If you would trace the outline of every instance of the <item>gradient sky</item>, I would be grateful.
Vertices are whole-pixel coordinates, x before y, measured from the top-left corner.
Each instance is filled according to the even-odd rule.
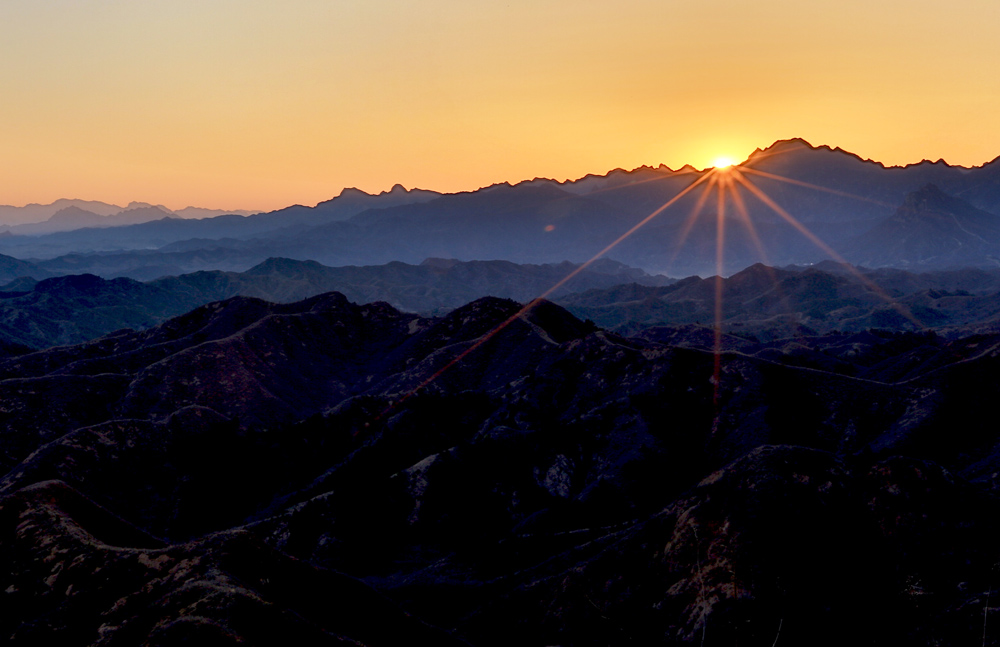
[[[706,166],[722,154],[742,160],[754,149],[791,136],[836,146],[891,165],[943,158],[952,164],[981,165],[1000,154],[1000,3],[995,0],[689,0],[572,0],[1,0],[0,13],[0,204],[46,203],[63,196],[119,203],[138,200],[181,206],[270,209],[294,203],[315,204],[351,185],[375,193],[395,183],[450,192],[540,176],[564,179],[646,164]]]

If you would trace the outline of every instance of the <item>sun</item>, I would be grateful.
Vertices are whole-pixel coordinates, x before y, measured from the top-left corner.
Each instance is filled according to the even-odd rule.
[[[712,163],[713,167],[717,169],[725,169],[730,167],[734,165],[735,163],[733,159],[727,156],[721,156],[714,159]]]

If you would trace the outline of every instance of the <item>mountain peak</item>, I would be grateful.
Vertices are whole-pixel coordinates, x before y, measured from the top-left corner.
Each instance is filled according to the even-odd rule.
[[[297,260],[281,257],[269,257],[269,258],[254,266],[244,273],[250,276],[255,276],[275,274],[289,275],[294,274],[300,274],[306,270],[312,270],[325,267],[321,264],[312,260]]]
[[[49,218],[46,222],[59,223],[79,222],[90,223],[103,221],[104,217],[75,205],[72,205],[59,210]]]
[[[945,223],[949,228],[956,227],[958,231],[949,233],[962,238],[966,235],[970,235],[970,228],[976,231],[975,238],[982,240],[980,226],[985,226],[992,234],[986,237],[992,239],[1000,230],[995,223],[996,218],[991,214],[981,211],[968,202],[944,191],[933,183],[927,183],[907,195],[892,217],[901,222],[913,223],[930,221]],[[936,235],[945,235],[938,231]]]
[[[180,218],[170,210],[160,206],[144,206],[126,209],[115,216],[116,219],[123,223],[136,223],[165,218],[175,219]],[[134,205],[140,203],[130,203]]]
[[[753,161],[758,158],[764,158],[779,154],[784,154],[806,150],[808,151],[817,150],[817,148],[803,138],[796,137],[788,139],[778,140],[765,148],[756,148],[748,157],[747,162]]]
[[[780,151],[806,148],[811,150],[818,148],[803,138],[798,137],[795,137],[784,140],[778,140],[765,150],[774,151]]]
[[[168,213],[174,213],[170,209],[163,205],[153,205],[153,204],[144,202],[132,201],[126,207],[123,211],[132,211],[140,209],[156,209]]]
[[[995,266],[994,257],[1000,243],[1000,229],[993,214],[980,210],[968,202],[947,193],[931,182],[908,194],[894,213],[879,224],[854,245],[851,259],[855,264],[871,267],[883,266],[941,268],[967,266]]]
[[[937,159],[935,162],[925,158],[919,162],[904,165],[903,168],[920,167],[934,166],[936,167],[953,168],[953,165],[950,164],[942,158]]]
[[[368,197],[372,195],[362,190],[355,187],[344,187],[338,197],[346,197],[350,196],[357,197],[361,197],[363,196]]]
[[[928,183],[907,195],[898,209],[896,214],[907,213],[932,213],[971,214],[977,211],[980,215],[976,218],[989,222],[995,221],[995,216],[980,210],[965,200],[942,190],[935,183]]]
[[[346,197],[363,198],[383,196],[403,197],[412,192],[399,183],[395,183],[389,191],[382,191],[377,194],[369,193],[355,187],[344,187],[338,197],[342,198]]]
[[[446,258],[428,257],[419,264],[422,266],[440,270],[446,270],[458,265],[461,261],[451,258]]]
[[[958,202],[965,203],[959,199],[944,192],[935,183],[927,183],[917,190],[907,195],[901,209],[921,210],[926,209],[937,209],[954,202]]]

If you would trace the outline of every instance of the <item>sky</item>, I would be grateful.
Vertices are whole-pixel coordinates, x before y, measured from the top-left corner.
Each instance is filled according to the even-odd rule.
[[[643,165],[706,167],[722,155],[740,160],[781,138],[802,137],[814,144],[836,146],[891,166],[942,158],[955,165],[980,165],[1000,155],[1000,47],[1000,3],[995,0],[684,0],[510,0],[3,0],[0,4],[0,204],[48,203],[61,197],[123,203],[135,200],[180,207],[269,209],[330,199],[347,186],[377,193],[395,184],[451,192],[539,177],[565,179]]]

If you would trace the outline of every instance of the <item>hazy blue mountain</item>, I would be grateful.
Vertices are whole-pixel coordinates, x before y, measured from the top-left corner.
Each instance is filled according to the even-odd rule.
[[[918,191],[910,194],[892,216],[884,220],[852,244],[848,256],[852,261],[871,267],[883,266],[937,268],[967,266],[1000,266],[1000,217],[976,208],[965,201],[946,194],[933,184],[929,184]]]
[[[467,261],[501,259],[519,263],[585,262],[706,174],[689,168],[642,167],[564,182],[538,179],[446,195],[399,186],[375,196],[351,188],[315,207],[297,206],[251,217],[225,216],[200,220],[162,220],[124,227],[79,230],[35,237],[15,236],[0,239],[0,252],[31,260],[44,259],[60,266],[59,257],[72,253],[80,270],[105,275],[152,279],[157,268],[244,270],[271,256],[317,261],[327,265],[376,265],[394,261],[417,263],[430,256]],[[834,148],[812,146],[801,140],[786,140],[754,153],[737,171],[784,211],[779,214],[753,191],[736,182],[739,203],[730,199],[723,214],[718,213],[717,193],[704,194],[702,187],[690,192],[606,253],[607,257],[650,272],[672,275],[712,275],[720,265],[727,275],[759,262],[774,266],[815,263],[833,257],[831,250],[860,263],[877,257],[855,258],[861,240],[873,245],[895,233],[885,225],[912,193],[929,184],[993,217],[1000,211],[1000,160],[971,169],[927,161],[903,167],[887,167]],[[956,266],[990,264],[978,247],[965,245],[950,256]],[[189,253],[189,259],[149,260],[154,251]],[[721,261],[715,259],[720,225],[725,226]],[[703,212],[695,221],[688,218],[700,203]],[[910,259],[885,260],[888,265]]]
[[[315,225],[348,219],[359,213],[371,209],[380,209],[407,204],[417,204],[427,202],[441,196],[438,192],[419,189],[408,190],[397,183],[388,191],[384,191],[378,194],[370,194],[355,188],[345,188],[337,197],[318,203],[314,208],[297,205],[266,214],[266,219],[281,223],[283,227],[298,225]]]
[[[35,279],[44,279],[60,273],[58,272],[51,272],[42,268],[36,264],[24,261],[8,256],[0,255],[0,282],[7,283],[23,277],[27,277]]]
[[[0,287],[0,337],[12,343],[37,347],[80,342],[122,328],[145,328],[209,302],[240,295],[287,303],[336,289],[356,303],[385,302],[405,312],[444,313],[484,294],[527,302],[544,293],[578,317],[622,333],[636,333],[650,327],[713,326],[715,319],[716,279],[693,276],[677,281],[631,268],[609,260],[598,261],[555,290],[550,290],[579,267],[570,263],[539,265],[494,261],[459,262],[453,259],[428,259],[417,265],[395,262],[377,266],[328,267],[313,261],[271,258],[244,272],[203,271],[163,277],[143,283],[127,278],[106,279],[76,275],[37,281],[26,277]],[[1000,330],[1000,271],[970,269],[916,273],[892,269],[874,270],[824,263],[811,267],[773,268],[757,264],[722,280],[722,329],[728,334],[759,341],[876,329],[907,330],[932,329],[949,336]]]
[[[50,204],[44,205],[35,203],[20,207],[5,205],[0,205],[0,225],[15,225],[42,222],[48,219],[61,210],[73,207],[103,216],[112,215],[121,211],[123,207],[98,201],[66,199],[59,199]]]
[[[0,205],[0,226],[15,226],[48,221],[56,214],[67,209],[78,209],[87,213],[105,217],[114,216],[126,211],[144,210],[154,207],[181,218],[203,218],[231,214],[246,216],[259,212],[244,210],[225,210],[190,207],[173,211],[164,206],[134,201],[124,207],[99,201],[61,199],[47,205],[37,204],[30,204],[23,207]],[[16,229],[19,233],[28,234],[44,233],[49,230]],[[130,224],[125,220],[114,225]]]
[[[114,214],[105,216],[79,208],[75,206],[71,206],[57,212],[48,219],[42,222],[13,226],[8,230],[11,234],[20,236],[72,231],[85,228],[98,228],[119,227],[159,220],[165,218],[180,218],[176,214],[163,208],[151,206],[126,209]]]
[[[110,216],[105,216],[73,206],[62,209],[43,222],[17,226],[10,229],[11,233],[20,234],[51,233],[55,231],[64,231],[91,226],[102,226]]]
[[[327,267],[313,261],[270,259],[245,272],[204,271],[162,278],[145,283],[126,278],[105,279],[89,274],[60,276],[39,281],[23,278],[0,287],[0,339],[12,344],[40,348],[64,344],[79,343],[124,328],[145,329],[207,303],[240,295],[262,298],[275,302],[293,302],[337,289],[359,303],[386,302],[402,310],[429,313],[447,311],[485,294],[528,301],[544,293],[578,268],[570,263],[547,265],[519,265],[504,261],[479,261],[466,263],[444,259],[429,259],[418,266],[395,262],[380,266]],[[625,282],[659,286],[671,282],[665,277],[652,275],[611,261],[600,261],[581,272],[550,295],[555,297],[590,288],[601,288]]]
[[[38,282],[36,279],[27,276],[23,276],[0,285],[0,291],[8,294],[18,292],[26,292],[31,291]]]
[[[968,168],[950,165],[942,160],[934,162],[925,160],[915,164],[888,167],[837,148],[826,146],[814,147],[800,138],[777,142],[767,149],[751,154],[746,167],[846,194],[828,193],[759,176],[751,176],[769,195],[773,193],[779,203],[807,200],[810,194],[813,207],[792,213],[804,221],[840,218],[841,210],[837,205],[851,205],[860,218],[878,218],[885,213],[878,208],[893,210],[909,194],[928,184],[935,184],[945,192],[962,198],[980,209],[995,213],[1000,211],[1000,157],[979,167]]]
[[[836,332],[856,332],[875,328],[916,331],[934,329],[949,335],[967,334],[973,331],[996,331],[1000,325],[1000,271],[971,270],[915,273],[896,270],[873,270],[824,264],[807,268],[779,269],[757,264],[722,280],[721,326],[726,333],[762,340],[821,335]],[[620,285],[604,289],[592,289],[558,298],[559,303],[581,318],[589,318],[601,326],[629,333],[653,326],[714,325],[716,313],[716,278],[689,277],[665,286]]]
[[[130,225],[124,221],[112,229],[88,229],[31,237],[20,236],[0,241],[0,250],[25,258],[31,257],[48,259],[69,253],[100,252],[119,250],[146,250],[159,248],[180,241],[200,238],[208,241],[227,238],[238,239],[295,226],[301,227],[346,219],[363,210],[429,200],[440,195],[434,192],[416,189],[407,190],[397,184],[392,190],[373,195],[354,189],[346,189],[337,197],[313,207],[295,206],[273,212],[256,214],[248,216],[228,214],[199,219],[176,218],[165,221],[161,219]],[[273,254],[264,252],[261,257],[246,265],[248,267]],[[213,267],[202,267],[201,269],[220,269]]]
[[[224,271],[244,271],[265,260],[268,256],[239,248],[231,248],[213,244],[195,246],[191,250],[175,251],[165,247],[163,251],[145,250],[64,255],[48,260],[41,260],[34,264],[54,275],[89,273],[108,278],[128,277],[138,280],[149,280],[203,270],[207,267]]]

